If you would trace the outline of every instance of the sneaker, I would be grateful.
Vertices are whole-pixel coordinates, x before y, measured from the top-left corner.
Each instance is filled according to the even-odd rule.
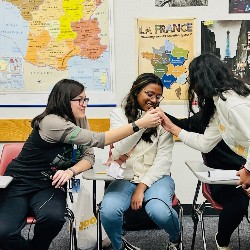
[[[230,247],[228,246],[221,246],[223,247],[219,246],[219,245],[217,241],[217,237],[216,239],[217,235],[216,233],[215,238],[216,245],[218,250],[230,250]]]
[[[140,248],[134,246],[126,240],[123,238],[122,237],[123,245],[123,249],[126,250],[140,250]]]
[[[180,243],[176,243],[170,242],[167,244],[166,250],[179,250],[180,249],[179,246]]]
[[[111,244],[111,242],[109,238],[107,237],[103,239],[102,242],[102,248],[106,248],[110,246]]]

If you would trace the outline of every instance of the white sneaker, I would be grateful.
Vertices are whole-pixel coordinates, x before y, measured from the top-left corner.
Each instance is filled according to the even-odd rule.
[[[217,235],[216,233],[215,238],[216,245],[218,250],[230,250],[230,247],[228,246],[221,246],[223,247],[219,246],[219,244],[217,242],[217,237],[216,239]]]
[[[123,238],[122,238],[124,250],[140,250],[140,248],[134,246],[126,240]]]

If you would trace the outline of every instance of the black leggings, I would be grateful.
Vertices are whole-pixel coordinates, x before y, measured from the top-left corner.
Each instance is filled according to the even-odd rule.
[[[20,196],[14,196],[4,190],[0,196],[0,250],[6,250],[47,250],[50,244],[60,231],[65,221],[64,214],[65,216],[66,202],[65,192],[60,189],[56,189],[53,187],[43,190],[35,191],[31,193]],[[21,235],[21,231],[26,224],[26,218],[27,214],[36,215],[36,223],[34,229],[34,236],[29,245]]]
[[[220,212],[219,219],[218,228],[217,241],[220,246],[228,246],[230,242],[231,235],[241,222],[244,216],[247,215],[247,211],[249,202],[249,198],[247,196],[244,192],[242,188],[236,189],[235,186],[229,185],[210,185],[211,193],[215,201],[219,202],[223,206],[223,210]]]

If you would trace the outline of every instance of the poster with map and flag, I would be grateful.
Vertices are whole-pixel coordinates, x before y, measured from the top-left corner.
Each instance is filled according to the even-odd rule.
[[[90,105],[102,105],[115,103],[115,98],[112,84],[111,63],[112,50],[110,34],[112,21],[112,1],[108,0],[81,0],[77,1],[71,0],[52,0],[32,1],[0,0],[0,105],[46,105],[48,95],[56,82],[64,78],[76,80],[83,84],[86,88],[87,95],[90,97]],[[105,92],[105,98],[102,97]]]
[[[187,100],[188,78],[188,66],[194,55],[194,47],[195,19],[137,19],[137,39],[138,61],[138,74],[149,72],[155,73],[156,75],[160,77],[164,85],[164,93],[163,91],[164,98],[163,103],[176,102],[181,104],[181,101]]]

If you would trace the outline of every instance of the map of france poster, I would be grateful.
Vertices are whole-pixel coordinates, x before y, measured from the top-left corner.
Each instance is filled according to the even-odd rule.
[[[32,1],[0,0],[0,105],[4,106],[13,105],[46,105],[48,95],[56,82],[65,78],[76,80],[83,84],[86,88],[86,93],[90,100],[90,105],[102,105],[115,103],[115,98],[111,78],[111,41],[110,36],[112,1],[106,0],[42,0]]]
[[[165,97],[162,103],[172,103],[183,104],[183,101],[187,100],[188,78],[188,66],[194,55],[194,47],[195,19],[137,19],[137,42],[138,64],[138,74],[149,72],[154,73],[161,78],[164,86],[163,96]]]

